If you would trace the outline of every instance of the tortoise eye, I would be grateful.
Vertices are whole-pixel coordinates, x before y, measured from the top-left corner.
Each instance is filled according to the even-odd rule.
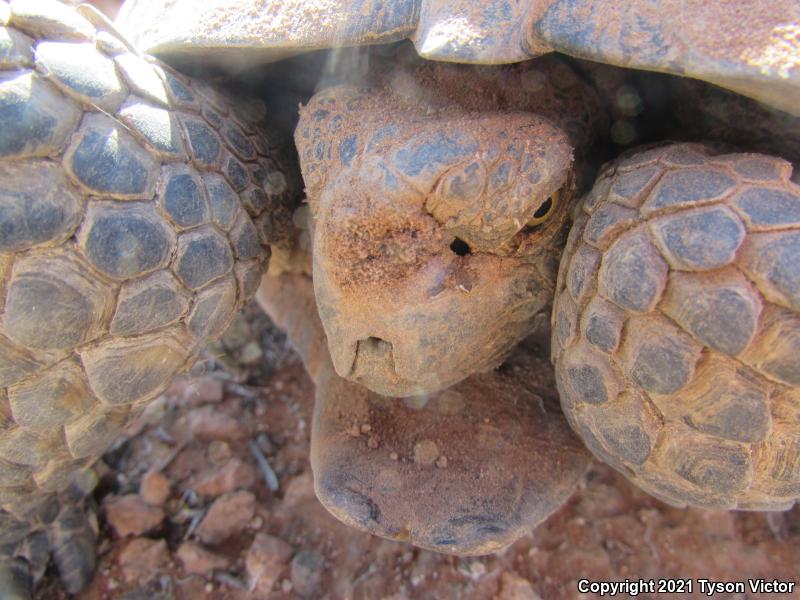
[[[560,199],[561,191],[557,190],[541,204],[533,215],[532,218],[527,221],[527,226],[535,226],[540,224],[547,220],[555,211],[557,209]]]

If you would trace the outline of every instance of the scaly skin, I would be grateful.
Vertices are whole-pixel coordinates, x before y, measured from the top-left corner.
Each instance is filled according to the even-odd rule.
[[[556,276],[556,266],[582,155],[604,120],[592,89],[557,59],[500,69],[422,63],[397,55],[371,72],[389,72],[364,84],[336,86],[317,94],[302,111],[295,137],[311,210],[314,282],[319,309],[337,373],[384,395],[403,396],[430,393],[447,388],[475,372],[496,367],[507,353],[530,332],[533,321],[551,302]]]
[[[787,510],[800,496],[800,187],[791,181],[792,165],[781,159],[758,154],[723,154],[697,144],[665,145],[609,164],[584,202],[570,234],[559,272],[559,284],[553,316],[553,352],[562,407],[570,422],[596,456],[621,471],[644,490],[672,504],[720,509]]]
[[[289,221],[290,180],[282,172],[252,110],[174,72],[156,60],[137,55],[127,43],[70,8],[52,0],[15,2],[0,2],[0,342],[0,553],[9,573],[19,574],[21,563],[5,560],[25,556],[29,575],[41,576],[51,549],[68,591],[76,592],[90,579],[94,567],[93,536],[79,505],[92,486],[86,471],[127,423],[168,385],[173,375],[190,367],[204,344],[220,334],[235,314],[254,295],[269,254],[269,244]]]

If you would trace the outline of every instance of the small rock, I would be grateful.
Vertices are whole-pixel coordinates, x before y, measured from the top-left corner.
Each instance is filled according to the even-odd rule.
[[[439,450],[437,444],[431,440],[423,440],[415,444],[413,449],[414,459],[414,463],[429,466],[433,465],[439,456]]]
[[[170,496],[170,481],[159,471],[151,468],[142,478],[139,492],[146,503],[155,506],[162,506]]]
[[[167,389],[164,395],[173,399],[178,406],[193,408],[209,403],[219,403],[224,397],[224,390],[222,381],[201,375],[192,376],[188,375],[176,377]]]
[[[253,467],[237,458],[231,458],[223,467],[201,476],[194,489],[201,495],[209,497],[216,497],[236,490],[253,486],[256,480],[256,474]]]
[[[191,406],[198,406],[203,404],[216,403],[220,402],[224,396],[224,390],[222,381],[209,377],[201,377],[192,381],[183,392],[182,396],[184,401]]]
[[[259,594],[267,594],[284,571],[294,549],[287,543],[279,538],[262,533],[258,533],[255,537],[245,559],[245,567],[250,590],[258,590]]]
[[[148,505],[139,494],[129,494],[127,495],[111,497],[105,501],[106,518],[119,536],[140,535],[158,527],[161,523],[165,516],[163,511],[160,507]]]
[[[485,564],[479,561],[472,561],[469,566],[469,573],[471,578],[476,580],[481,578],[487,573],[487,569]]]
[[[288,579],[283,579],[281,582],[281,589],[284,593],[288,593],[292,591],[292,584],[290,580]]]
[[[315,551],[304,550],[297,553],[291,563],[291,581],[294,591],[301,596],[305,598],[311,597],[320,587],[325,561],[324,556]]]
[[[209,462],[205,451],[200,444],[187,444],[170,463],[168,471],[171,479],[176,482],[181,482],[200,473],[209,468]]]
[[[380,443],[380,437],[377,435],[371,435],[368,439],[367,446],[371,449],[376,449],[379,447]]]
[[[220,440],[213,440],[209,445],[207,451],[210,462],[216,466],[222,466],[231,458],[232,452],[228,443]]]
[[[262,517],[256,515],[250,523],[250,529],[254,530],[258,530],[263,526],[264,522]]]
[[[368,433],[370,432],[372,428],[370,424],[368,423],[364,423],[366,424],[362,424],[360,429],[362,433]]]
[[[285,489],[283,502],[287,505],[293,506],[306,499],[315,498],[314,486],[312,474],[307,471],[290,479]]]
[[[241,363],[250,365],[255,363],[263,357],[263,351],[257,342],[249,342],[241,349],[240,360]]]
[[[393,451],[394,452],[391,452],[389,456],[391,460],[396,461],[400,458],[399,457],[398,453]]]
[[[541,598],[536,592],[528,581],[514,573],[504,572],[501,578],[501,588],[500,593],[496,596],[497,600],[541,600]]]
[[[435,462],[435,465],[440,468],[446,468],[448,463],[448,460],[446,456],[442,455],[443,456],[439,456]]]
[[[249,430],[247,426],[228,415],[219,411],[218,407],[207,405],[191,412],[188,417],[188,428],[193,438],[208,441],[216,440],[231,441],[241,440],[249,436]]]
[[[216,499],[196,530],[196,534],[201,541],[208,544],[215,544],[225,540],[245,529],[253,517],[255,510],[255,495],[248,491],[238,491],[223,495]]]
[[[119,556],[119,563],[124,580],[129,583],[135,582],[140,585],[145,585],[159,574],[169,561],[169,553],[165,539],[154,540],[145,538],[137,538],[130,541],[121,552]]]
[[[182,544],[177,551],[177,556],[183,565],[184,570],[189,574],[208,575],[215,569],[223,570],[229,568],[229,560],[225,557],[212,552],[204,548],[191,540]]]

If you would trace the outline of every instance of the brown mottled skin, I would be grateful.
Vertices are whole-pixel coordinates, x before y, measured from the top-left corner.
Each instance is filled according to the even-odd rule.
[[[590,88],[559,60],[545,60],[532,65],[494,69],[410,62],[363,86],[336,86],[319,93],[302,110],[296,138],[311,211],[314,282],[320,314],[338,374],[386,395],[408,396],[439,391],[475,372],[495,367],[516,343],[528,335],[534,318],[552,298],[558,253],[575,187],[574,155],[580,156],[603,117]],[[540,209],[549,217],[540,224],[529,226]]]

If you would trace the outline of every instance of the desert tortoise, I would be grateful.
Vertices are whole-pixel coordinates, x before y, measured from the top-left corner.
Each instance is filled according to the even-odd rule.
[[[583,101],[601,89],[600,80],[569,75],[574,65],[555,60],[519,70],[561,71],[545,85],[573,82],[552,93],[551,103],[523,97],[510,104],[478,94],[469,105],[448,104],[449,98],[404,97],[381,85],[353,93],[364,101],[336,108],[360,132],[369,132],[379,110],[407,108],[408,122],[421,131],[417,152],[439,117],[456,115],[437,124],[455,137],[486,126],[471,152],[446,143],[417,153],[418,175],[435,179],[435,164],[452,169],[448,195],[470,201],[468,157],[490,152],[504,129],[528,148],[521,131],[547,132],[553,144],[538,144],[545,163],[533,166],[518,158],[511,166],[531,179],[508,183],[525,201],[497,207],[502,220],[493,239],[460,222],[457,236],[439,222],[435,254],[483,264],[479,276],[493,270],[492,242],[543,237],[535,267],[509,274],[507,285],[520,301],[499,316],[462,327],[464,345],[485,344],[482,359],[470,363],[455,351],[448,367],[426,372],[424,360],[399,395],[441,389],[500,361],[555,296],[553,348],[563,409],[589,448],[653,493],[673,503],[730,508],[787,508],[797,499],[800,476],[792,324],[797,317],[796,246],[791,243],[798,192],[790,163],[767,155],[737,154],[706,146],[665,146],[630,155],[606,167],[579,210],[559,269],[556,262],[581,177],[570,166],[570,155],[578,167],[604,117]],[[141,56],[110,28],[46,0],[2,2],[5,125],[10,122],[5,163],[9,230],[1,260],[3,377],[4,426],[2,504],[10,535],[2,549],[40,561],[48,534],[65,557],[77,557],[57,534],[78,529],[79,516],[67,515],[45,533],[60,511],[57,491],[71,502],[92,487],[79,476],[131,413],[162,389],[171,375],[187,365],[204,339],[218,334],[231,314],[255,289],[266,246],[281,234],[294,190],[279,153],[242,118],[254,108],[233,111],[211,90]],[[141,0],[127,3],[120,24],[144,47],[184,65],[198,47],[243,64],[336,45],[388,42],[411,36],[423,56],[454,62],[507,63],[555,50],[608,62],[701,77],[797,114],[796,10],[791,2],[753,3],[748,38],[727,39],[732,16],[712,6],[691,5],[696,19],[688,29],[680,15],[639,2],[622,14],[591,0],[531,3],[523,7],[500,2],[456,9],[443,3],[397,2],[382,10],[369,2],[358,11],[328,3],[322,12],[305,2],[265,3],[269,21],[250,21],[251,2],[171,3],[162,9]],[[364,165],[360,145],[336,134],[329,114],[323,131],[297,129],[301,154],[324,141],[332,152],[317,159],[357,187],[366,183],[349,163]],[[388,351],[383,334],[361,334],[369,361],[360,381],[375,388]],[[467,88],[468,69],[441,67],[437,76]],[[43,393],[50,404],[62,394],[69,408],[25,411]],[[470,340],[467,329],[486,332],[487,322],[516,334]],[[388,271],[401,267],[416,241],[398,253],[382,255]],[[79,562],[63,562],[80,587],[92,568]],[[718,333],[714,325],[742,315],[752,326]],[[175,191],[180,209],[166,207],[173,166],[180,164]],[[444,280],[442,290],[470,294],[469,279]],[[69,288],[68,302],[38,302],[61,284]],[[312,207],[326,184],[305,173]],[[63,203],[46,194],[54,177],[68,191]],[[652,209],[653,198],[672,183],[672,203]],[[681,297],[678,288],[705,302],[705,317]],[[322,305],[323,323],[331,323],[339,298]],[[457,350],[445,334],[429,355]],[[28,318],[34,305],[48,314],[49,323]],[[149,308],[157,303],[172,306],[172,318]],[[133,318],[113,323],[125,302]],[[726,44],[708,43],[708,31],[720,32]],[[335,366],[339,341],[327,332]],[[26,89],[41,95],[41,102],[25,103]],[[406,324],[409,332],[424,330],[424,319]],[[400,140],[388,136],[378,158]],[[195,13],[190,20],[171,17],[188,8]],[[52,372],[57,381],[29,387]],[[189,248],[203,249],[204,258],[193,260]],[[131,385],[120,385],[132,361]],[[702,389],[708,383],[725,382],[726,389]],[[41,532],[34,545],[29,523]],[[337,94],[323,91],[312,104]],[[79,439],[92,447],[76,452]],[[57,267],[40,276],[51,259]],[[413,240],[414,227],[400,231]]]

